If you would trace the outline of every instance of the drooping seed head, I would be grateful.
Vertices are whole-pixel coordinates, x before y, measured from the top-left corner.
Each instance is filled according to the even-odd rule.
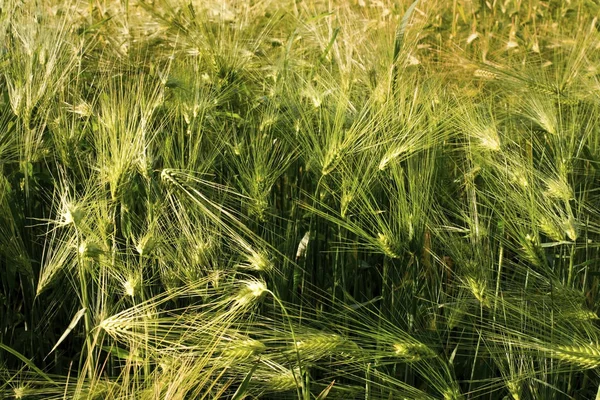
[[[568,201],[573,198],[573,192],[569,184],[565,180],[561,179],[549,179],[546,183],[547,187],[546,194],[550,197],[560,199],[566,201]]]
[[[405,143],[398,146],[387,152],[381,160],[377,168],[381,171],[385,170],[390,162],[411,150],[410,145]]]
[[[464,396],[460,393],[460,389],[456,387],[448,387],[443,393],[443,399],[446,400],[460,400],[464,399]]]
[[[578,230],[577,225],[574,219],[572,218],[568,218],[563,224],[564,229],[567,236],[570,240],[575,241],[577,240],[578,236]]]
[[[301,381],[299,377],[299,370],[297,367],[296,370],[287,370],[274,375],[268,379],[266,383],[270,390],[277,391],[286,391],[296,389]]]
[[[598,315],[594,312],[590,310],[583,309],[579,309],[566,313],[565,315],[566,319],[572,320],[585,321],[592,321],[597,320],[599,319]]]
[[[235,340],[228,344],[226,349],[221,352],[221,355],[228,358],[234,358],[238,360],[242,359],[246,359],[264,352],[266,346],[261,342],[257,340],[251,339],[246,339],[242,340]]]
[[[138,253],[143,256],[147,256],[150,255],[157,245],[157,242],[152,232],[149,231],[142,237],[135,242],[135,248]]]
[[[514,400],[520,400],[521,398],[521,394],[520,396],[521,390],[521,385],[518,381],[514,380],[508,380],[506,383],[507,388],[510,394]]]
[[[88,258],[98,260],[100,256],[104,253],[104,251],[101,246],[94,242],[90,241],[82,241],[78,249],[79,254],[84,258]]]
[[[235,304],[239,306],[244,306],[252,303],[257,300],[261,298],[264,293],[268,290],[266,286],[263,282],[255,280],[257,281],[246,281],[245,285],[239,291],[235,298]]]
[[[418,361],[427,358],[431,358],[436,357],[436,353],[426,345],[419,342],[414,342],[402,341],[396,343],[393,345],[394,351],[395,356],[411,362]]]
[[[320,333],[308,334],[300,340],[296,341],[295,346],[302,358],[306,360],[317,360],[326,357],[332,356],[335,351],[344,347],[353,347],[351,342],[349,342],[341,336],[336,334]]]
[[[561,345],[555,346],[553,353],[557,359],[565,361],[569,363],[574,364],[586,369],[593,369],[600,366],[600,347],[596,344],[576,344],[574,345]]]
[[[541,216],[538,224],[542,232],[552,239],[558,242],[563,240],[565,233],[561,226],[551,219],[543,216]]]
[[[252,250],[250,254],[246,256],[247,262],[248,263],[244,265],[248,268],[255,271],[263,271],[268,272],[273,270],[274,266],[270,259],[269,259],[268,255],[263,252],[256,251]]]
[[[400,254],[402,253],[402,249],[398,242],[395,240],[388,234],[379,233],[377,237],[377,244],[381,252],[390,258],[400,258]]]
[[[129,276],[123,283],[123,288],[125,295],[126,295],[133,298],[139,286],[139,279],[133,276]]]
[[[83,210],[78,206],[74,204],[65,204],[61,213],[61,225],[67,226],[72,224],[77,227],[81,222],[84,216]]]
[[[484,280],[477,278],[473,276],[466,276],[467,286],[475,298],[479,301],[482,306],[488,307],[490,306],[489,301],[486,294],[486,284]]]
[[[498,74],[495,73],[487,70],[482,69],[479,69],[475,70],[474,75],[475,77],[487,79],[492,80],[497,79],[499,78]]]

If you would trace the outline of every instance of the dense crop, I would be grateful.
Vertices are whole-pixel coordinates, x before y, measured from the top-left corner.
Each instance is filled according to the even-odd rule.
[[[0,8],[0,397],[22,399],[442,399],[593,399],[600,390],[600,326],[598,321],[600,262],[600,48],[600,6],[596,0],[464,0],[376,1],[368,0],[96,1],[8,0]]]

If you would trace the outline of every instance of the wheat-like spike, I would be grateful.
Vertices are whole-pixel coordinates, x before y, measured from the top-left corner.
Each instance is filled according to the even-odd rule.
[[[124,318],[118,318],[118,316],[115,316],[104,319],[98,326],[106,332],[111,336],[116,338],[122,335],[127,335],[131,334],[132,328],[131,324],[128,324]]]
[[[542,232],[554,241],[559,242],[563,240],[565,233],[560,224],[553,220],[547,217],[542,215],[539,219],[538,225]]]
[[[408,144],[402,144],[387,152],[381,160],[378,166],[379,170],[382,171],[386,169],[389,163],[402,155],[415,150]]]
[[[401,358],[406,361],[412,362],[417,361],[428,358],[432,358],[436,357],[436,353],[426,345],[420,342],[416,342],[402,341],[403,342],[398,342],[393,345],[394,351],[394,356]]]
[[[545,193],[550,197],[566,201],[572,200],[573,196],[573,192],[569,184],[563,179],[549,179],[546,181],[547,189]]]
[[[316,360],[334,355],[338,350],[341,351],[345,349],[355,349],[357,348],[356,344],[352,343],[341,336],[336,334],[320,333],[315,333],[306,336],[296,342],[296,348],[302,358],[306,360]]]
[[[519,381],[513,380],[508,380],[506,383],[507,388],[510,394],[514,400],[520,400],[521,398],[521,384]]]
[[[339,150],[334,148],[328,151],[323,162],[321,174],[324,176],[328,175],[335,170],[341,159],[341,154]]]
[[[575,241],[576,241],[579,235],[578,228],[577,224],[574,218],[567,218],[563,223],[563,227],[566,235],[570,240]]]
[[[91,241],[82,241],[78,249],[79,254],[84,258],[88,258],[92,259],[97,260],[106,252],[98,243]]]
[[[553,352],[556,358],[579,366],[586,369],[596,368],[600,366],[600,347],[596,344],[579,344],[575,345],[557,345]]]
[[[402,251],[401,246],[388,234],[379,233],[377,237],[377,243],[379,247],[383,254],[384,254],[390,258],[400,258]]]
[[[490,305],[489,299],[486,294],[486,289],[487,289],[485,281],[472,276],[467,276],[466,279],[468,287],[471,292],[476,299],[485,307],[489,307]]]
[[[577,310],[565,313],[565,318],[569,320],[586,321],[592,321],[597,320],[599,319],[598,315],[594,312],[590,310],[582,309],[577,309]]]
[[[556,96],[560,93],[556,89],[550,86],[545,85],[527,80],[525,82],[527,88],[528,88],[535,92],[546,95],[551,96]]]
[[[294,370],[290,369],[278,373],[271,376],[265,383],[271,391],[287,391],[292,390],[297,388],[299,383],[301,382],[300,378],[299,369]]]
[[[241,307],[246,306],[253,303],[262,297],[263,294],[267,292],[267,288],[265,284],[261,281],[255,280],[248,280],[250,281],[245,281],[243,286],[234,297],[234,305]]]
[[[235,340],[227,345],[226,349],[221,352],[221,355],[227,358],[233,358],[239,360],[246,359],[259,354],[266,350],[266,346],[261,342],[257,340],[251,339],[245,339],[241,340]]]
[[[488,70],[482,69],[479,69],[475,70],[474,75],[475,77],[493,80],[499,79],[499,75],[495,73]]]
[[[460,393],[460,389],[455,387],[448,387],[443,393],[443,399],[446,400],[460,400],[464,399],[464,396]]]
[[[256,271],[260,271],[269,272],[274,269],[274,265],[271,261],[266,253],[257,251],[250,249],[250,253],[246,257],[247,263],[240,265],[241,267]]]
[[[528,234],[527,233],[521,242],[522,246],[522,250],[524,255],[533,265],[540,266],[544,265],[545,261],[545,256],[536,235]]]

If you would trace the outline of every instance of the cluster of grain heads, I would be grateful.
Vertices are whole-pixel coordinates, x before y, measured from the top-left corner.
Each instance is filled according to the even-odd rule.
[[[259,222],[267,222],[271,212],[271,192],[278,179],[285,174],[291,164],[298,155],[288,144],[284,143],[274,135],[262,130],[273,131],[275,127],[267,129],[264,119],[260,125],[260,129],[257,133],[251,123],[248,128],[250,132],[244,133],[249,137],[233,147],[234,156],[226,158],[226,161],[236,176],[241,192],[248,197],[248,213]],[[268,127],[276,123],[275,117],[269,118]],[[275,112],[268,110],[264,112]]]
[[[40,398],[49,399],[78,398],[105,398],[116,392],[119,388],[119,383],[115,380],[103,378],[99,378],[92,381],[88,381],[74,377],[54,375],[46,375],[40,369],[41,375],[37,372],[21,371],[14,372],[10,371],[2,372],[2,377],[5,383],[0,388],[0,394],[3,398],[16,399],[35,399]]]
[[[0,13],[0,77],[0,176],[0,343],[14,344],[19,353],[0,345],[0,398],[217,399],[453,399],[506,396],[516,399],[593,398],[599,382],[591,370],[600,368],[597,325],[598,193],[599,140],[597,20],[587,21],[595,6],[573,2],[481,2],[401,2],[393,7],[382,1],[235,2],[160,0],[150,2],[95,5],[7,2]]]
[[[149,151],[149,145],[157,133],[158,125],[153,122],[155,111],[161,104],[163,91],[162,87],[141,74],[137,80],[125,80],[121,77],[114,77],[105,81],[106,86],[103,94],[99,100],[98,124],[94,134],[94,145],[98,152],[97,163],[101,181],[108,186],[112,200],[123,200],[125,194],[124,190],[128,187],[137,173],[145,173],[152,157]]]
[[[72,77],[73,72],[80,60],[77,41],[68,29],[73,17],[70,12],[54,18],[36,18],[32,20],[31,15],[43,15],[44,6],[37,4],[28,4],[23,6],[18,6],[9,14],[11,21],[9,26],[5,50],[9,51],[11,55],[10,61],[3,68],[8,98],[13,111],[20,120],[19,137],[23,165],[32,162],[39,161],[44,143],[44,130],[48,121],[48,114],[55,96]],[[27,186],[29,174],[25,174],[25,181]]]
[[[139,348],[144,354],[143,360],[147,363],[168,355],[194,355],[209,360],[214,358],[219,359],[219,363],[235,363],[260,354],[266,349],[264,344],[255,339],[244,337],[235,331],[235,324],[243,323],[246,319],[244,316],[246,312],[266,290],[265,285],[257,281],[245,281],[235,287],[230,287],[224,282],[221,288],[216,290],[207,287],[208,277],[203,288],[199,286],[178,289],[171,294],[150,299],[110,316],[103,318],[97,326],[117,342],[132,350]],[[211,299],[207,304],[193,305],[169,312],[162,310],[166,304],[179,298],[187,298],[190,296]],[[126,295],[135,296],[136,289]]]
[[[491,332],[487,337],[499,349],[492,349],[492,354],[503,360],[500,364],[509,366],[504,378],[509,381],[530,372],[519,359],[527,358],[543,364],[548,358],[559,362],[554,368],[557,372],[574,368],[581,370],[597,368],[600,364],[600,349],[597,343],[597,329],[592,325],[596,314],[587,312],[582,319],[575,319],[571,317],[574,313],[567,311],[571,307],[583,314],[581,307],[576,305],[581,302],[571,296],[568,289],[562,290],[557,283],[556,299],[560,303],[552,304],[553,308],[548,310],[547,299],[543,296],[538,297],[533,294],[526,300],[522,300],[506,298],[501,300],[504,317],[498,317],[497,323],[485,328]],[[522,325],[519,331],[513,329],[513,319],[518,319]],[[554,316],[550,322],[548,315]]]

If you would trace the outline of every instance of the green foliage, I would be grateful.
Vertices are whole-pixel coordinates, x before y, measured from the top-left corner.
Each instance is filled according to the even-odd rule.
[[[20,399],[445,399],[588,399],[599,393],[600,337],[598,310],[600,243],[600,53],[599,6],[593,1],[408,1],[144,1],[73,2],[10,0],[0,7],[0,294],[0,397]]]

